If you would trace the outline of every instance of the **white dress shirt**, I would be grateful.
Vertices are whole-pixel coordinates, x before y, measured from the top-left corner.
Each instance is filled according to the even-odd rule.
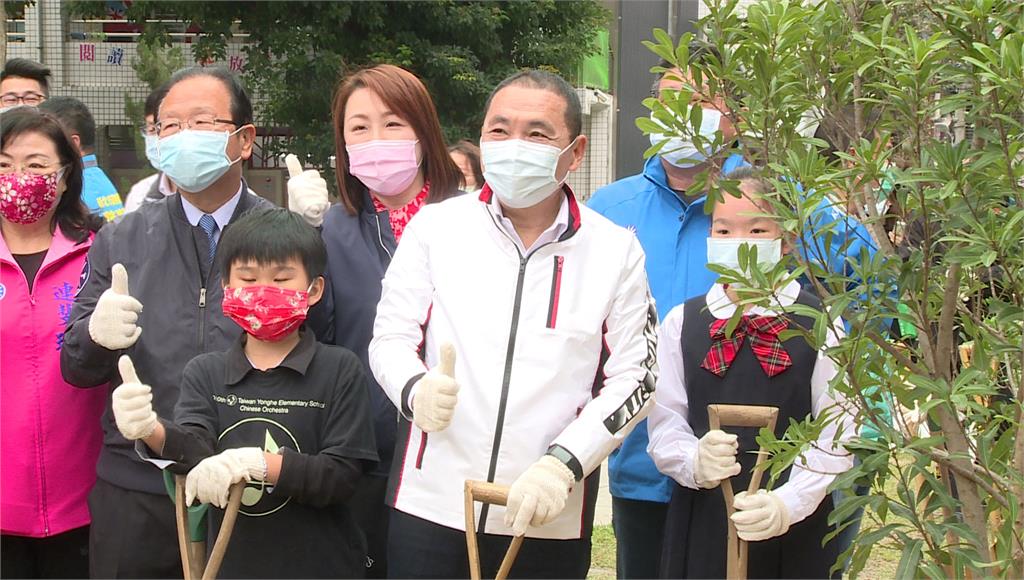
[[[694,472],[694,462],[699,442],[687,420],[688,404],[681,346],[684,306],[680,305],[671,310],[660,327],[657,351],[659,370],[656,392],[656,405],[648,420],[649,439],[648,452],[661,472],[671,477],[682,486],[697,489]],[[836,403],[841,397],[829,389],[829,382],[837,373],[834,363],[823,352],[819,352],[812,374],[810,387],[813,418],[826,411],[838,417],[823,429],[814,445],[799,457],[792,467],[788,481],[774,491],[788,508],[791,523],[799,522],[812,514],[826,496],[828,486],[836,476],[850,469],[853,464],[853,456],[832,443],[838,430],[842,429],[841,443],[855,436],[854,418],[849,406]],[[709,310],[716,319],[729,319],[737,308],[726,294],[722,284],[715,284],[706,295]],[[776,293],[776,300],[783,310],[794,303],[800,291],[799,283],[794,281]],[[837,319],[832,332],[827,333],[826,346],[835,346],[844,334],[842,322]],[[778,311],[755,306],[747,314],[777,316]]]
[[[213,237],[213,243],[217,244],[224,229],[229,223],[243,193],[244,183],[240,183],[239,189],[234,196],[211,214],[217,224],[218,228]],[[187,219],[192,226],[198,226],[200,220],[205,213],[193,205],[183,196],[181,196],[182,205]]]
[[[153,183],[159,179],[158,188],[159,192],[165,197],[172,195],[174,191],[166,175],[158,172],[144,178],[133,185],[130,189],[124,200],[125,214],[136,210],[145,202]]]
[[[503,230],[509,235],[516,244],[523,256],[527,255],[530,251],[547,243],[557,241],[562,234],[569,228],[569,210],[563,187],[558,187],[558,194],[562,196],[561,205],[554,221],[534,242],[529,248],[525,248],[524,244],[510,219],[505,216],[497,195],[493,195],[491,201],[492,207],[499,220]]]

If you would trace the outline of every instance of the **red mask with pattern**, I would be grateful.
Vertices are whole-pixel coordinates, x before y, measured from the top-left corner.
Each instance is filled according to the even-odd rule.
[[[44,175],[39,175],[28,173],[13,173],[0,175],[0,211],[5,219],[13,223],[22,224],[31,224],[37,222],[47,214],[54,205],[58,197],[57,188],[64,169],[60,169],[52,173]]]
[[[248,334],[261,341],[276,342],[287,336],[299,327],[306,319],[309,307],[308,300],[308,291],[283,289],[275,286],[250,286],[238,288],[225,287],[222,307],[224,314],[235,322]]]

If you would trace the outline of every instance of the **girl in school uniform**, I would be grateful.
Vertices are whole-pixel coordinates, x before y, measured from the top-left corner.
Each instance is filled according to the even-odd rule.
[[[854,457],[832,443],[838,429],[842,431],[840,442],[854,436],[852,417],[838,405],[828,383],[837,374],[833,362],[798,336],[782,342],[777,335],[786,328],[811,327],[811,319],[786,312],[796,303],[820,309],[820,302],[793,281],[775,291],[771,307],[749,306],[733,335],[726,336],[726,325],[740,303],[734,288],[716,283],[706,295],[693,298],[669,312],[661,327],[658,344],[659,375],[656,407],[649,418],[649,453],[660,471],[676,480],[668,514],[660,575],[667,578],[723,578],[726,573],[727,515],[720,482],[731,477],[734,491],[746,489],[756,458],[758,429],[727,427],[728,432],[709,429],[708,404],[768,405],[780,408],[775,435],[781,437],[792,419],[799,421],[827,412],[835,416],[816,441],[779,479],[772,490],[736,494],[733,517],[739,537],[749,542],[748,576],[752,578],[826,578],[838,555],[835,541],[822,546],[823,537],[831,530],[826,518],[833,507],[826,490],[835,477],[851,467]],[[756,248],[761,269],[773,267],[790,248],[778,223],[767,216],[763,197],[769,186],[748,168],[726,177],[739,180],[743,197],[728,196],[714,207],[707,261],[738,269],[738,247],[744,243]],[[827,346],[835,345],[842,332],[841,324],[828,335]]]

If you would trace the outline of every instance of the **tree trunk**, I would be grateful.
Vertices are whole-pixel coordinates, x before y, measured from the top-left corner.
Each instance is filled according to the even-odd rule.
[[[954,322],[960,284],[961,268],[960,264],[953,264],[948,270],[945,285],[945,292],[935,341],[933,361],[935,365],[933,371],[936,378],[952,386],[953,378]],[[984,503],[977,485],[951,471],[950,476],[955,481],[964,521],[976,536],[976,547],[979,561],[987,563],[991,560],[988,537],[988,526]],[[959,422],[955,408],[951,405],[940,405],[935,408],[935,415],[946,441],[946,449],[953,457],[950,462],[966,472],[974,469],[970,455],[970,443]]]

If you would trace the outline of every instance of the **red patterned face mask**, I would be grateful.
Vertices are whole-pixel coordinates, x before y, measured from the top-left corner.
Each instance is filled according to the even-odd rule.
[[[308,300],[308,291],[283,289],[273,286],[250,286],[237,288],[225,287],[222,308],[225,315],[234,321],[248,334],[259,340],[272,342],[281,340],[301,325],[306,318],[309,307]]]
[[[0,175],[0,211],[5,219],[13,223],[22,224],[31,224],[37,222],[48,213],[56,201],[58,196],[57,191],[58,185],[63,169],[44,175],[39,175],[28,173],[13,173]]]

